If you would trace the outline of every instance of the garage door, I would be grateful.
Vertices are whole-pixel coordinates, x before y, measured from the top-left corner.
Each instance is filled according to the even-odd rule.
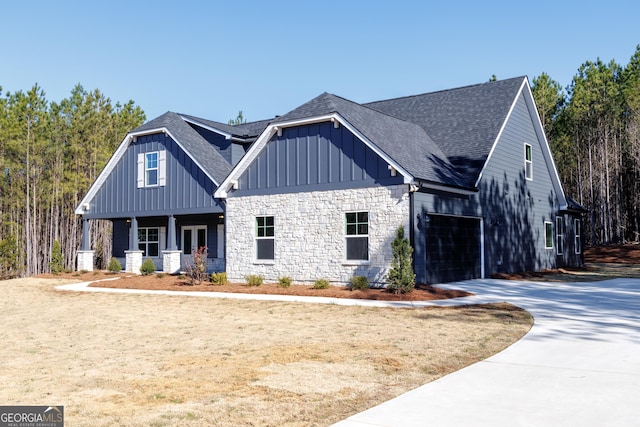
[[[480,219],[438,215],[429,214],[429,221],[427,225],[426,239],[427,275],[428,283],[440,283],[477,278],[481,277],[481,244]]]

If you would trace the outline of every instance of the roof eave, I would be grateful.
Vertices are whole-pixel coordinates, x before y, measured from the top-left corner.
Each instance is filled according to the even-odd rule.
[[[391,166],[398,173],[403,176],[403,182],[406,184],[414,183],[415,177],[411,174],[403,167],[373,143],[355,127],[339,114],[334,112],[322,115],[271,123],[256,140],[251,147],[227,177],[220,185],[214,194],[215,198],[226,198],[230,190],[237,185],[238,179],[242,174],[254,160],[268,142],[274,135],[279,133],[285,128],[331,121],[336,127],[341,125],[345,127]]]

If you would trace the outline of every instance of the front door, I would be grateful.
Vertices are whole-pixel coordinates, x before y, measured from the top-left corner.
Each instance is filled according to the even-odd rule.
[[[182,226],[182,238],[181,242],[182,252],[182,258],[181,262],[183,271],[186,267],[186,266],[193,263],[193,253],[202,247],[207,247],[207,226]]]

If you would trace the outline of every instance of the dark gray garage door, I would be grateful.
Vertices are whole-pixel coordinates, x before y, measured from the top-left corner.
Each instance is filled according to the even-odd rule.
[[[479,219],[428,214],[430,219],[427,224],[426,243],[426,255],[427,275],[428,283],[440,283],[477,278],[481,277],[481,246],[480,223]]]

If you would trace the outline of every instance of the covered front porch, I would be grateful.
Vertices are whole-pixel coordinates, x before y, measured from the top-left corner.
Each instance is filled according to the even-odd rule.
[[[127,272],[139,274],[142,263],[147,258],[152,260],[157,271],[174,274],[186,271],[188,265],[193,264],[193,253],[202,248],[207,250],[208,272],[219,272],[225,269],[224,215],[220,213],[207,214],[120,218],[110,219],[113,225],[112,244],[112,256],[117,259]],[[94,268],[94,251],[90,246],[91,239],[89,222],[91,219],[83,218],[83,235],[81,248],[78,252],[77,270],[92,271]]]

